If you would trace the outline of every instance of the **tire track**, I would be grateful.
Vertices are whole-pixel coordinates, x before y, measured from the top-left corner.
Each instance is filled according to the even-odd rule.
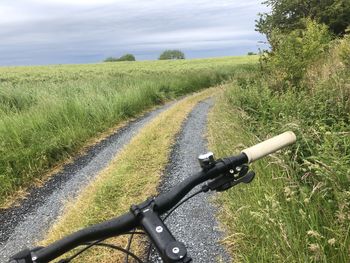
[[[62,212],[66,201],[70,199],[74,199],[82,188],[83,188],[109,164],[112,159],[117,155],[124,145],[126,145],[139,130],[162,112],[169,108],[174,103],[169,103],[159,108],[128,124],[97,144],[89,148],[84,156],[79,157],[71,163],[64,166],[62,170],[50,178],[42,187],[31,189],[26,199],[22,201],[18,206],[3,210],[0,210],[0,220],[1,224],[0,233],[0,261],[5,262],[12,255],[25,247],[33,247],[42,237],[48,229]]]
[[[212,194],[202,193],[180,206],[169,218],[166,222],[166,224],[172,232],[177,240],[183,242],[187,248],[189,256],[191,256],[194,262],[213,262],[221,260],[224,262],[230,262],[230,258],[224,247],[217,243],[222,239],[223,235],[219,228],[215,215],[218,209],[212,204],[211,200]],[[209,99],[199,103],[193,110],[184,124],[182,130],[172,151],[171,157],[162,182],[160,186],[160,192],[167,192],[177,184],[187,177],[201,169],[197,161],[198,154],[207,152],[207,142],[203,135],[206,133],[207,115],[213,103],[213,99]],[[152,253],[152,262],[163,262]],[[189,195],[199,189],[195,188]]]

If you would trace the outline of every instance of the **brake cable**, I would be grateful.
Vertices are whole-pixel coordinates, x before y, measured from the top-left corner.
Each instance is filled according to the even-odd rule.
[[[144,263],[140,258],[133,253],[128,250],[130,249],[125,249],[119,246],[106,243],[100,243],[106,239],[102,239],[100,240],[96,240],[98,241],[83,243],[85,244],[82,244],[87,246],[80,250],[78,252],[66,259],[61,259],[63,260],[58,261],[58,263],[66,263],[70,262],[75,258],[87,250],[94,246],[98,246],[111,248],[117,250],[118,250],[134,258],[137,262],[142,263]],[[143,235],[145,235],[145,233],[141,231],[135,231],[131,232],[127,232],[121,235],[132,235],[132,236],[136,234]]]
[[[127,245],[126,250],[130,251],[131,247],[131,245],[134,235],[136,231],[136,229],[133,229],[133,230],[128,240],[128,244]],[[126,256],[125,259],[125,263],[128,263],[129,261],[129,254],[124,255]]]

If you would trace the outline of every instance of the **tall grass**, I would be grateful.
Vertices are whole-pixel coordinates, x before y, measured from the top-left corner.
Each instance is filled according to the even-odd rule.
[[[21,187],[28,185],[32,182],[34,178],[39,179],[42,175],[56,164],[76,152],[86,141],[122,121],[166,100],[208,87],[231,77],[240,68],[241,64],[255,62],[254,58],[243,57],[179,61],[127,62],[87,65],[76,65],[33,67],[16,67],[0,68],[0,206],[13,193]]]
[[[220,118],[228,122],[235,118],[242,128],[243,137],[255,141],[259,138],[263,139],[291,129],[297,133],[297,143],[294,148],[267,160],[261,161],[253,167],[257,174],[257,180],[250,185],[234,189],[224,196],[222,201],[228,212],[224,218],[233,235],[228,239],[228,243],[234,246],[233,254],[237,257],[237,261],[252,262],[350,262],[350,256],[350,107],[349,67],[341,56],[342,49],[350,47],[349,39],[345,39],[333,44],[333,48],[317,61],[309,66],[298,90],[291,86],[281,92],[277,92],[269,86],[271,80],[253,72],[249,72],[228,89],[222,111],[229,113]],[[238,130],[227,133],[225,139],[215,135],[213,146],[222,152],[226,142],[235,137],[234,132],[241,132]],[[245,114],[240,114],[239,108]],[[333,65],[337,65],[336,71]]]

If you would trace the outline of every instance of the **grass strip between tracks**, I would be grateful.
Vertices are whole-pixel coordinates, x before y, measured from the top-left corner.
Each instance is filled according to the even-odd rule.
[[[198,102],[213,95],[217,90],[215,87],[202,92],[194,94],[178,102],[168,110],[162,113],[139,132],[108,167],[87,188],[83,190],[76,201],[68,202],[67,206],[63,215],[51,229],[42,244],[46,245],[71,233],[79,229],[111,218],[126,212],[129,208],[131,204],[140,202],[151,195],[155,195],[157,191],[157,186],[163,171],[168,161],[171,149],[177,134],[180,132],[182,123],[193,108]],[[120,254],[104,248],[98,248],[82,254],[77,262],[110,262],[121,258]],[[126,238],[119,238],[116,240],[109,240],[113,243],[117,242],[123,246],[125,245]],[[143,252],[142,246],[136,246],[133,251]]]

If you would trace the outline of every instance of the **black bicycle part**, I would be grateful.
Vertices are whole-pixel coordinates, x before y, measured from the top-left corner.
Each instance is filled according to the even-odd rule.
[[[138,218],[140,225],[148,235],[156,248],[159,254],[165,263],[174,263],[172,262],[187,263],[193,260],[187,256],[187,250],[184,244],[176,240],[161,218],[158,213],[154,211],[154,199],[150,199],[139,205],[135,205],[131,206],[131,212]]]
[[[68,258],[60,260],[58,263],[68,263],[72,260],[77,257],[84,252],[93,246],[97,245],[98,244],[104,240],[99,240],[91,243],[86,244],[86,247],[85,247],[77,252],[77,253],[74,254]]]
[[[134,235],[134,234],[136,231],[136,229],[134,229],[131,233],[130,238],[129,236],[128,241],[126,249],[128,251],[130,251],[132,242]],[[129,254],[126,254],[125,257],[125,263],[129,263]]]
[[[32,253],[41,249],[45,247],[37,247],[30,250],[27,248],[17,253],[10,258],[10,262],[8,263],[32,263]]]
[[[166,215],[166,216],[162,218],[162,221],[165,222],[168,217],[180,206],[187,201],[192,198],[199,194],[205,192],[202,189],[192,194],[184,199],[169,211]],[[147,250],[146,259],[149,260],[152,249],[152,243],[150,243],[148,248]]]
[[[177,208],[190,199],[194,197],[199,194],[204,192],[203,189],[200,190],[192,194],[184,199],[170,210],[163,219],[164,223],[165,221]]]
[[[122,248],[122,247],[111,244],[106,243],[102,243],[103,240],[82,244],[85,245],[86,245],[86,247],[77,252],[77,253],[66,259],[63,259],[57,262],[58,263],[68,263],[75,258],[87,250],[94,246],[98,246],[105,247],[117,250],[122,252],[130,256],[140,263],[144,263],[138,256],[131,252],[127,249]]]
[[[243,153],[239,154],[239,155],[218,160],[212,168],[207,171],[202,171],[186,179],[177,185],[170,191],[159,196],[155,198],[155,210],[160,214],[162,214],[169,210],[174,206],[180,201],[182,200],[184,196],[188,193],[196,186],[204,182],[217,177],[224,174],[230,170],[242,165],[248,163],[248,157]]]
[[[208,182],[202,187],[203,192],[204,192],[210,191],[208,190],[220,192],[225,191],[234,186],[240,183],[249,183],[254,179],[255,175],[254,171],[249,171],[249,169],[248,165],[241,165],[243,166],[238,166],[234,169],[231,169],[227,172]]]
[[[95,246],[98,246],[110,248],[120,251],[130,256],[136,260],[136,261],[140,263],[144,263],[138,256],[128,250],[116,245],[105,243],[97,243],[99,244],[95,244]]]

